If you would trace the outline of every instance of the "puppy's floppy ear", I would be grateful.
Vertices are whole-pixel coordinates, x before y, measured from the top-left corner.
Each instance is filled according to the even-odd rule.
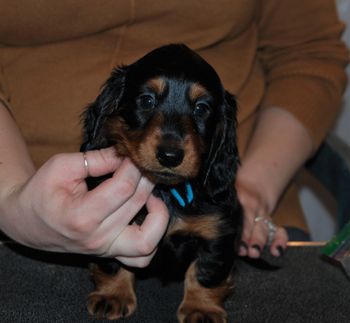
[[[239,160],[238,151],[236,143],[236,112],[237,108],[236,101],[233,95],[225,91],[224,103],[222,110],[221,120],[219,120],[212,140],[208,159],[204,184],[212,201],[215,202],[232,202],[234,191],[235,193],[234,184]]]
[[[119,105],[124,92],[125,80],[128,67],[124,66],[114,69],[111,74],[111,75],[104,85],[101,92],[95,101],[87,107],[82,117],[83,121],[83,143],[80,149],[82,151],[86,151],[96,149],[105,148],[110,145],[107,139],[104,126],[108,117],[119,108]]]

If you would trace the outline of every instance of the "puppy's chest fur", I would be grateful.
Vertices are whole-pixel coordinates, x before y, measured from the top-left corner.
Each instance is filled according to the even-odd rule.
[[[164,189],[156,189],[154,193],[164,201],[169,211],[170,218],[167,230],[163,238],[159,244],[157,252],[149,267],[148,273],[155,274],[165,281],[172,280],[183,279],[185,272],[189,265],[198,255],[198,249],[205,247],[206,243],[215,239],[222,233],[221,221],[223,215],[217,210],[209,210],[213,207],[206,208],[210,212],[203,213],[198,205],[197,200],[204,199],[196,189],[193,202],[183,207],[177,203],[169,192],[169,188]],[[140,225],[144,220],[147,213],[147,209],[142,209],[136,216],[133,221]]]

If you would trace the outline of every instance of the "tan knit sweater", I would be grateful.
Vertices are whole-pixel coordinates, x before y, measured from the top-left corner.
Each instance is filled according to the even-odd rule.
[[[189,1],[139,0],[66,0],[54,1],[36,0],[18,1],[0,0],[1,15],[0,24],[0,98],[12,111],[29,146],[34,160],[38,166],[54,153],[79,150],[80,140],[80,115],[84,107],[95,98],[101,85],[115,65],[131,63],[153,48],[169,43],[184,43],[194,49],[214,66],[227,89],[238,97],[239,106],[238,121],[239,148],[242,155],[252,131],[257,110],[272,106],[284,108],[297,117],[310,133],[314,141],[319,145],[336,118],[346,81],[344,69],[348,59],[347,50],[339,40],[344,25],[338,21],[333,0],[306,0],[302,2],[291,0],[193,0]]]

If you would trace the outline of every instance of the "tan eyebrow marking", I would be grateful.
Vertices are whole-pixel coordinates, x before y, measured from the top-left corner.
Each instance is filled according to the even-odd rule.
[[[160,78],[154,78],[147,81],[146,85],[156,92],[157,95],[161,95],[163,92],[165,88],[166,84],[165,80],[159,77]]]
[[[191,100],[194,101],[195,101],[199,98],[205,95],[208,95],[208,91],[201,85],[197,83],[196,83],[191,86],[189,94]]]

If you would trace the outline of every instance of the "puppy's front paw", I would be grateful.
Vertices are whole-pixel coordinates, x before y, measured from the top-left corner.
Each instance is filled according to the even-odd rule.
[[[115,320],[120,318],[129,316],[135,311],[136,307],[136,298],[131,295],[125,297],[121,297],[118,295],[110,295],[102,294],[98,292],[94,292],[89,295],[88,306],[88,310],[89,314],[97,317],[98,318],[106,318],[110,320]]]
[[[178,321],[181,323],[203,323],[201,322],[210,323],[227,323],[227,315],[225,311],[221,308],[211,308],[189,307],[185,306],[179,308],[178,315]]]

